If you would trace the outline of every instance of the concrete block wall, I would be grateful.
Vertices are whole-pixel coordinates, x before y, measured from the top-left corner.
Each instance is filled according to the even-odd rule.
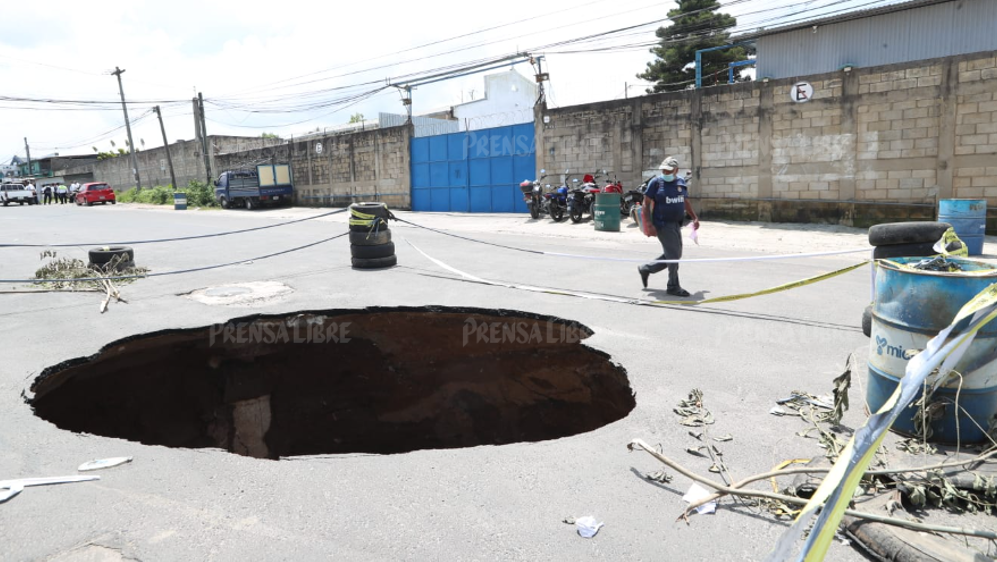
[[[700,171],[696,190],[704,196],[730,198],[752,198],[758,196],[758,170],[760,153],[758,109],[760,105],[759,91],[752,88],[738,87],[724,90],[714,89],[704,92],[700,104],[700,128],[699,140],[702,154],[695,159],[694,166]],[[693,138],[691,130],[688,137]]]
[[[550,147],[537,155],[538,168],[561,169],[568,167],[590,170],[606,167],[620,171],[626,185],[638,185],[641,170],[654,169],[665,155],[673,155],[695,172],[692,193],[705,216],[740,219],[825,221],[864,225],[905,217],[921,219],[932,216],[939,198],[987,198],[997,228],[997,56],[990,52],[757,83],[737,84],[571,107],[537,111],[538,146]],[[789,94],[799,80],[810,82],[815,92],[807,103],[796,103]]]
[[[376,200],[386,202],[392,207],[405,209],[410,208],[410,148],[412,133],[412,126],[401,126],[337,135],[329,135],[293,143],[291,159],[299,205],[343,205],[360,200]],[[322,147],[321,152],[316,149],[320,143]]]
[[[665,156],[676,156],[683,168],[694,171],[693,197],[705,217],[762,220],[826,221],[860,225],[901,218],[926,218],[943,198],[986,198],[994,212],[993,227],[997,229],[997,54],[986,53],[756,83],[738,84],[552,109],[541,107],[535,110],[537,169],[546,168],[551,184],[568,168],[573,177],[606,169],[630,187],[640,184],[644,171],[654,171]],[[357,199],[380,199],[402,209],[410,206],[410,167],[411,125],[310,138],[271,146],[254,137],[212,137],[213,176],[226,167],[243,167],[271,161],[291,162],[300,205],[341,205]],[[192,141],[179,141],[170,146],[180,185],[205,176],[200,147]],[[128,157],[101,161],[92,168],[95,178],[124,189],[133,185]],[[143,185],[168,184],[164,148],[138,153]],[[795,83],[804,79],[814,87],[812,100],[796,104],[789,95]]]
[[[553,112],[545,129],[540,135],[540,125],[536,130],[536,164],[538,169],[547,169],[548,183],[555,184],[559,183],[566,170],[571,177],[581,180],[583,175],[605,169],[613,176],[627,177],[634,172],[633,135],[629,125],[632,119],[632,106],[620,106],[603,110],[599,107],[576,106],[568,117],[560,118]]]
[[[956,68],[958,75],[958,94],[956,98],[954,155],[963,164],[954,171],[953,184],[955,196],[961,198],[982,198],[988,200],[988,207],[997,207],[997,152],[997,86],[997,55],[961,61]]]
[[[131,158],[127,154],[116,157],[102,160],[87,166],[77,166],[63,170],[63,176],[92,174],[94,181],[108,182],[115,190],[122,191],[135,187]],[[181,187],[185,186],[192,180],[207,181],[201,144],[193,140],[180,140],[169,145],[169,152],[172,159],[177,182]],[[166,186],[171,184],[166,147],[154,148],[137,152],[136,157],[142,187]],[[216,178],[219,172],[218,162],[219,156],[224,163],[228,154],[252,153],[249,147],[259,150],[266,146],[273,146],[277,141],[253,137],[208,136],[213,152],[209,154],[212,170],[212,177]],[[235,160],[240,161],[245,158],[236,155]]]

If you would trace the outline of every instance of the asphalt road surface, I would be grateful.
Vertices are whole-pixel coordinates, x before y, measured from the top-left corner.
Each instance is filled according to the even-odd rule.
[[[710,461],[684,452],[697,445],[672,409],[696,387],[717,420],[709,432],[734,438],[718,445],[735,479],[769,470],[784,460],[822,455],[815,440],[795,435],[807,426],[800,420],[769,415],[773,402],[796,390],[825,394],[853,351],[869,344],[860,329],[861,312],[870,299],[868,268],[780,294],[715,305],[657,308],[469,283],[423,257],[415,247],[457,269],[485,279],[640,299],[664,298],[665,273],[652,277],[650,290],[642,289],[635,263],[549,257],[481,245],[396,223],[392,225],[400,265],[381,271],[352,271],[346,238],[264,260],[191,274],[142,279],[121,289],[129,304],[113,303],[104,315],[97,311],[102,295],[91,293],[0,294],[3,358],[0,362],[0,479],[69,475],[85,460],[133,455],[132,463],[97,472],[100,481],[30,488],[0,506],[1,560],[319,560],[759,560],[789,525],[761,510],[725,501],[716,513],[677,523],[690,481],[681,475],[664,485],[642,477],[663,467],[651,456],[626,450],[630,439],[642,438],[706,477]],[[576,320],[595,331],[585,344],[606,353],[626,369],[637,405],[626,418],[596,430],[550,441],[411,452],[391,455],[349,454],[270,460],[241,456],[218,449],[177,449],[63,430],[35,416],[25,400],[34,379],[48,366],[93,354],[114,340],[159,330],[205,326],[254,313],[424,305],[518,310]],[[123,205],[85,208],[66,206],[0,208],[0,243],[80,243],[57,253],[86,260],[87,244],[221,232],[318,214],[325,210],[177,211]],[[660,248],[625,225],[623,233],[594,233],[591,222],[555,225],[523,216],[466,216],[400,213],[405,219],[492,242],[530,249],[627,258],[654,258]],[[188,242],[134,245],[136,263],[156,273],[260,257],[345,232],[345,214],[273,229]],[[696,297],[710,297],[753,291],[834,270],[865,259],[865,253],[822,258],[682,265],[682,283]],[[185,296],[198,289],[271,280],[288,285],[294,292],[248,305],[206,305]],[[737,257],[781,252],[777,244],[765,252],[740,248],[736,237],[798,232],[788,225],[746,225],[735,228],[717,224],[714,232],[727,227],[731,244],[686,245],[686,258]],[[39,248],[0,248],[0,279],[30,278],[42,263]],[[863,231],[842,229],[805,233],[812,252],[843,247],[841,235],[862,245]],[[583,539],[563,519],[590,515],[606,524],[594,539]],[[854,547],[835,542],[827,560],[866,560]],[[851,423],[862,420],[860,380],[853,388]],[[15,283],[0,290],[31,290]]]

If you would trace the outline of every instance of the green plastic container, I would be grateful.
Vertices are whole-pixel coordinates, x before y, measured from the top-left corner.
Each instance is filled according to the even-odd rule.
[[[602,231],[619,232],[621,227],[620,200],[621,197],[619,193],[598,193],[596,197],[593,215],[595,230]]]

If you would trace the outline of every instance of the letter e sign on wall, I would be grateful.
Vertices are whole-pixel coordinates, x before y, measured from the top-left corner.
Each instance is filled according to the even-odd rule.
[[[814,90],[811,84],[807,82],[798,82],[791,87],[790,96],[793,101],[797,103],[804,103],[810,101],[813,96]]]

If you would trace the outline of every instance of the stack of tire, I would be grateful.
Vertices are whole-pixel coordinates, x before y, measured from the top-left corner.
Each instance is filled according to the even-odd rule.
[[[89,249],[89,263],[93,268],[105,271],[122,271],[126,269],[134,267],[134,250],[130,247],[124,246],[106,247]]]
[[[874,247],[873,258],[877,260],[901,257],[924,257],[933,256],[939,254],[933,247],[950,227],[950,223],[929,221],[913,221],[911,222],[889,223],[875,225],[869,229],[868,234],[869,243]],[[873,305],[869,304],[862,315],[862,331],[869,338],[871,333],[872,311]]]
[[[356,269],[378,269],[391,267],[397,264],[395,250],[387,220],[391,215],[385,203],[360,202],[351,205],[350,230],[349,236],[351,245],[352,267]]]

